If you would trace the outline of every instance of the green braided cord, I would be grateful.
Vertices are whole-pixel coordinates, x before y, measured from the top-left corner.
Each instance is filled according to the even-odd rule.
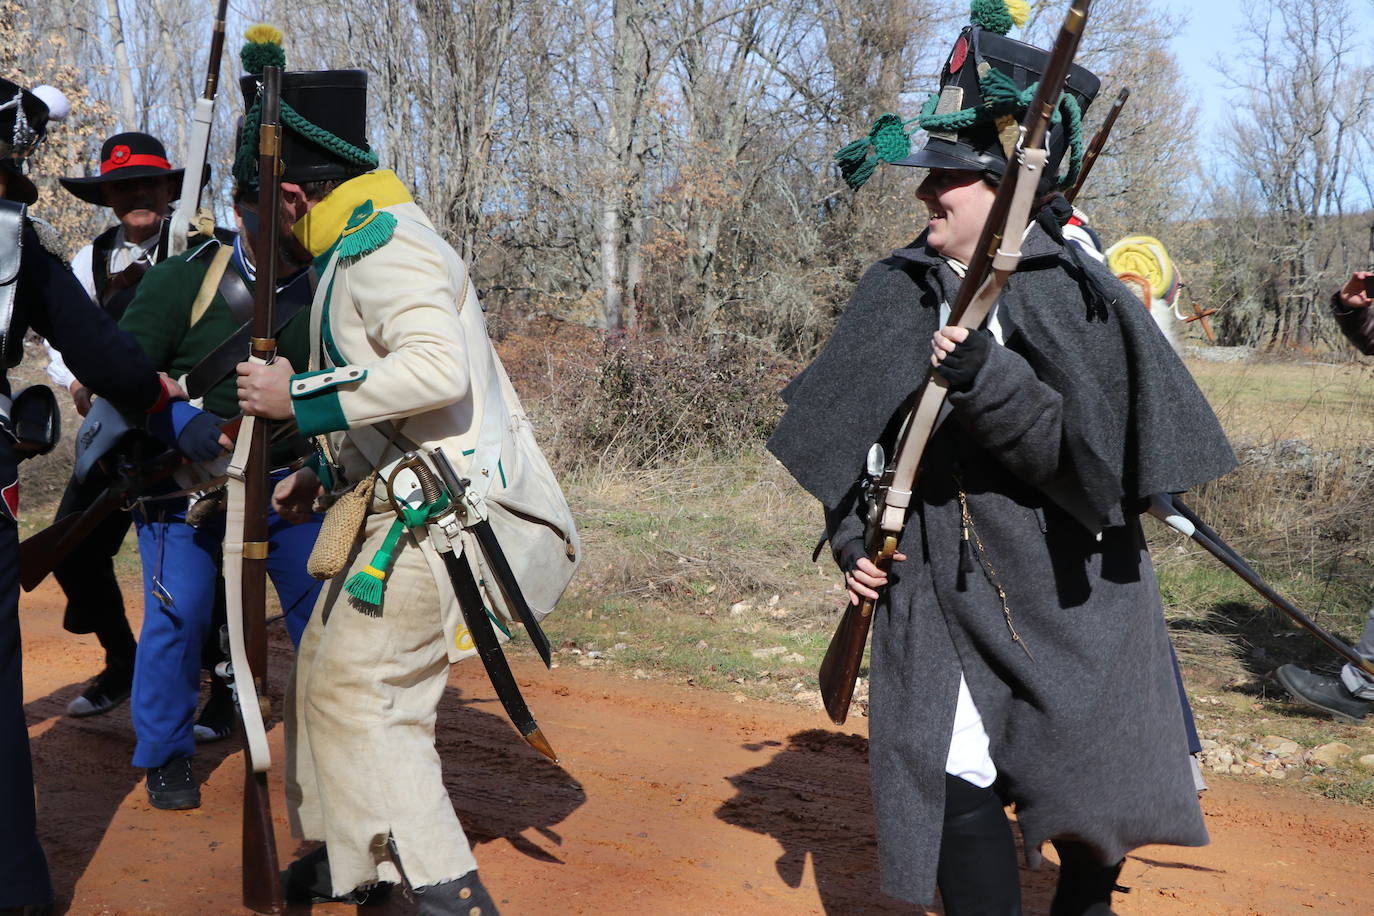
[[[379,161],[375,153],[356,146],[304,118],[284,100],[281,103],[282,120],[284,124],[308,139],[346,161],[371,168],[376,168]]]
[[[1011,79],[995,68],[990,68],[985,76],[980,79],[981,105],[939,115],[934,113],[938,104],[939,94],[932,94],[923,105],[922,111],[916,120],[920,127],[928,131],[959,131],[1006,114],[1023,113],[1028,107],[1038,88],[1038,81],[1023,90],[1017,90]],[[1069,150],[1069,172],[1059,182],[1060,187],[1069,187],[1077,178],[1084,156],[1080,105],[1071,93],[1065,91],[1051,117],[1051,126],[1064,123],[1068,132]]]
[[[279,44],[264,42],[249,42],[244,44],[240,52],[240,59],[245,70],[249,75],[260,76],[265,66],[275,66],[285,70],[286,58],[283,47]]]
[[[301,136],[348,162],[374,170],[380,162],[374,152],[358,147],[306,119],[283,99],[280,104],[282,122]],[[236,153],[233,170],[236,181],[241,185],[252,185],[257,178],[257,158],[258,136],[261,119],[261,98],[260,93],[245,116],[240,145]]]
[[[257,156],[261,115],[261,94],[255,98],[253,104],[245,114],[240,139],[240,144],[236,152],[232,171],[237,184],[244,188],[256,184],[258,167]]]
[[[1061,188],[1069,188],[1076,182],[1083,163],[1085,153],[1082,133],[1081,116],[1081,109],[1075,97],[1070,92],[1064,92],[1061,96],[1060,104],[1057,109],[1062,112],[1068,134],[1069,146],[1069,172],[1058,181]]]
[[[438,500],[413,508],[404,505],[400,506],[400,517],[393,522],[386,536],[367,567],[354,574],[345,584],[345,589],[353,599],[353,605],[365,613],[371,613],[374,608],[380,606],[384,587],[384,581],[394,561],[394,555],[402,534],[406,529],[422,526],[432,517],[446,509],[450,505],[447,496],[441,494]]]
[[[973,24],[1001,35],[1006,35],[1015,23],[1003,0],[972,0],[970,7],[970,19]]]

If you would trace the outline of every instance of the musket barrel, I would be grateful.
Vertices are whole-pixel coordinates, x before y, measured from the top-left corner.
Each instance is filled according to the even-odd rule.
[[[1083,163],[1073,187],[1065,192],[1065,198],[1072,203],[1083,186],[1106,142],[1122,109],[1130,94],[1130,88],[1122,88],[1102,124],[1085,151]]]

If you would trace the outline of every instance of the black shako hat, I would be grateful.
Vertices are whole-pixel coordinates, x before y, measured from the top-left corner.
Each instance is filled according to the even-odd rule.
[[[101,145],[99,170],[96,175],[83,177],[66,177],[59,179],[65,189],[82,200],[98,206],[107,206],[103,187],[114,182],[153,177],[165,177],[173,186],[173,198],[179,194],[184,172],[183,168],[173,169],[168,159],[164,145],[152,135],[139,132],[125,132],[111,136]]]
[[[281,150],[282,180],[297,183],[352,177],[376,168],[375,156],[370,165],[358,156],[358,152],[370,153],[366,129],[367,73],[361,70],[324,70],[320,71],[289,71],[282,74],[283,125]],[[245,76],[239,80],[247,112],[255,108],[259,92],[259,77]],[[256,161],[254,157],[251,172],[236,165],[235,177],[242,186],[257,186]],[[254,121],[251,143],[255,152],[257,145],[257,125]]]
[[[942,69],[940,87],[934,111],[920,119],[929,136],[923,149],[896,161],[893,165],[977,171],[1000,178],[1008,167],[1008,150],[1016,142],[1020,117],[1029,101],[1022,102],[1016,111],[998,116],[977,116],[969,126],[941,129],[930,121],[971,109],[982,111],[997,107],[988,90],[1006,94],[1011,87],[1023,94],[1039,80],[1049,60],[1048,52],[975,25],[963,28]],[[1085,68],[1072,64],[1065,82],[1065,94],[1076,102],[1079,116],[1086,111],[1100,88],[1100,79]],[[1044,177],[1053,181],[1077,124],[1069,124],[1061,103],[1060,116],[1052,126],[1045,142],[1050,153]],[[988,77],[992,69],[1005,78]]]
[[[19,203],[30,204],[37,200],[37,189],[25,174],[27,160],[44,137],[51,112],[47,103],[36,94],[7,79],[0,78],[0,166],[7,174],[6,198]]]

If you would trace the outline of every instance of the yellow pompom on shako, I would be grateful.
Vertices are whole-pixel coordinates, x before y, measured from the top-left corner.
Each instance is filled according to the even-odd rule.
[[[283,33],[274,26],[267,23],[259,23],[248,28],[245,32],[244,37],[247,42],[255,44],[267,43],[281,45],[283,41]]]

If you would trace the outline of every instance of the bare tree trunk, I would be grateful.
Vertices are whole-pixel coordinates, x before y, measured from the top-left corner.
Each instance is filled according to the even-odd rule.
[[[112,46],[119,90],[120,103],[119,114],[121,125],[125,130],[134,130],[143,126],[139,118],[133,85],[131,68],[125,39],[124,28],[120,12],[118,0],[105,0]]]

